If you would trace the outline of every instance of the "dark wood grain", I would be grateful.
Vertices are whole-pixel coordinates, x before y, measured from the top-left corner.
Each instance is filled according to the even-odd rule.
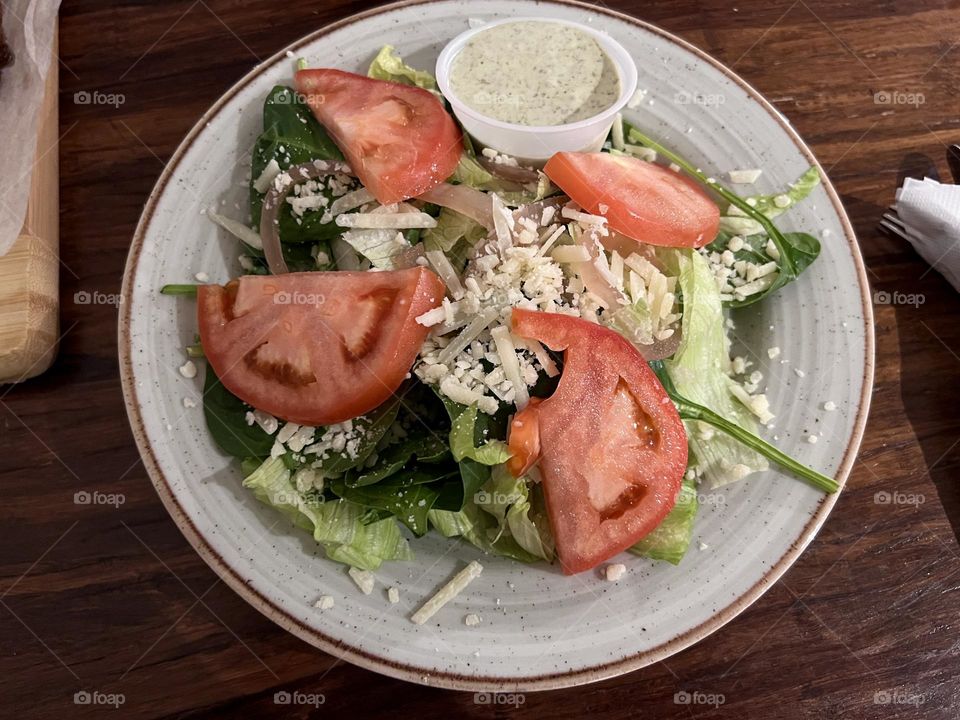
[[[876,305],[877,377],[868,431],[853,475],[821,534],[785,577],[742,616],[702,643],[660,664],[593,686],[527,696],[518,708],[476,704],[472,695],[408,685],[338,662],[280,630],[219,582],[169,519],[146,477],[128,428],[118,379],[115,307],[72,303],[77,291],[117,293],[130,240],[146,196],[180,140],[204,110],[254,64],[317,26],[368,7],[367,2],[240,0],[66,0],[61,16],[62,341],[59,359],[48,373],[21,386],[0,389],[0,488],[3,494],[0,558],[0,712],[4,717],[72,718],[104,715],[109,709],[74,705],[76,690],[124,694],[121,717],[418,717],[517,717],[955,718],[960,706],[960,647],[958,643],[960,472],[960,299],[906,244],[877,232],[878,215],[892,200],[902,164],[910,153],[927,155],[945,177],[944,145],[959,140],[960,5],[939,1],[742,0],[735,9],[718,0],[622,0],[608,4],[675,32],[733,67],[773,101],[811,144],[841,193],[858,233],[875,290],[922,294],[922,306]],[[279,707],[272,700],[277,689],[324,694],[321,709]],[[124,495],[120,508],[74,504],[74,493],[85,488]],[[73,104],[74,93],[84,90],[123,94],[120,107]],[[721,707],[677,705],[673,694],[682,690],[723,695]],[[873,496],[880,490],[919,494],[925,501],[917,506],[876,504]],[[876,104],[876,92],[922,93],[922,105]],[[876,704],[877,692],[899,692],[916,704]]]

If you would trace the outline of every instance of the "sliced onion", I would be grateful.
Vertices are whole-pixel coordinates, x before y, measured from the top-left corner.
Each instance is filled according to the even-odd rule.
[[[519,221],[527,218],[534,221],[539,228],[543,212],[546,207],[551,206],[558,210],[560,207],[569,202],[569,198],[564,195],[559,195],[535,202],[524,204],[517,208],[513,213],[515,221]],[[559,222],[563,220],[556,212],[554,222]]]
[[[492,202],[492,196],[488,194],[465,185],[452,185],[448,183],[444,183],[420,195],[419,199],[453,210],[469,218],[482,225],[489,230],[494,230]]]
[[[481,154],[476,157],[476,159],[482,167],[495,176],[507,181],[521,184],[536,183],[539,181],[538,171],[527,168],[499,163]]]
[[[297,184],[336,173],[353,174],[349,167],[341,162],[316,160],[292,167],[278,175],[264,198],[261,215],[260,232],[264,252],[271,274],[288,274],[289,269],[283,257],[278,228],[279,220],[279,211],[286,197]]]

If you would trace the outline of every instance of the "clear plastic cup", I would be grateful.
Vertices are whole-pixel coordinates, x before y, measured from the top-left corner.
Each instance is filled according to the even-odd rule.
[[[606,33],[582,24],[558,19],[527,17],[518,17],[494,21],[469,30],[455,37],[442,51],[435,66],[438,86],[466,131],[480,144],[534,165],[542,165],[555,153],[561,151],[599,151],[617,115],[635,95],[638,75],[635,63],[624,47]],[[450,71],[457,55],[474,36],[498,25],[522,21],[555,23],[574,27],[594,38],[610,59],[619,74],[621,93],[612,105],[595,116],[567,124],[544,126],[528,126],[503,121],[487,116],[462,102],[452,90],[449,83]]]

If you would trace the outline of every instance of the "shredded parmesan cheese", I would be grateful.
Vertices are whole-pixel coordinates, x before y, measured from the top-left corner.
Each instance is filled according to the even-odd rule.
[[[483,567],[477,561],[472,561],[445,585],[416,612],[411,617],[412,622],[418,625],[423,625],[446,604],[458,595],[477,577],[481,574]]]
[[[266,165],[261,173],[253,183],[253,187],[257,192],[262,194],[267,192],[270,188],[275,179],[280,174],[281,169],[275,158],[272,158],[268,164]]]
[[[425,255],[429,263],[442,279],[451,295],[456,299],[463,297],[464,290],[457,273],[443,251],[439,250],[425,251]]]
[[[500,326],[491,331],[495,344],[506,378],[512,383],[514,391],[514,401],[518,410],[522,410],[529,401],[529,395],[526,384],[521,376],[520,366],[516,354],[516,348],[511,338],[508,328]]]
[[[418,212],[379,213],[371,212],[369,213],[359,213],[341,214],[335,217],[336,224],[341,227],[358,228],[380,228],[399,229],[432,228],[436,227],[437,223],[436,219],[426,213]]]

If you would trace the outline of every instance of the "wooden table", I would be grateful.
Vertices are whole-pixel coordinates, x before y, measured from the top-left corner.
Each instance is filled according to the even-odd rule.
[[[118,377],[115,306],[73,302],[76,292],[117,294],[130,239],[148,193],[177,144],[203,111],[252,65],[317,26],[368,7],[367,0],[281,3],[270,0],[182,0],[159,2],[66,0],[61,16],[62,340],[59,359],[47,374],[22,386],[0,388],[0,479],[3,496],[3,539],[0,545],[0,712],[6,717],[72,718],[103,715],[107,709],[73,704],[78,690],[124,694],[118,717],[264,717],[290,714],[272,701],[277,689],[325,695],[316,717],[524,717],[955,718],[960,712],[960,650],[956,629],[960,597],[960,488],[955,475],[960,469],[960,301],[951,287],[904,243],[879,234],[876,221],[894,194],[901,162],[912,153],[927,154],[945,177],[944,144],[960,140],[960,47],[956,43],[960,9],[941,2],[742,0],[735,10],[718,0],[611,0],[611,5],[672,30],[730,65],[775,102],[812,146],[836,184],[856,227],[875,290],[921,294],[923,305],[876,305],[877,373],[871,420],[856,469],[822,533],[782,581],[735,621],[692,649],[636,673],[587,687],[527,696],[517,710],[475,704],[473,695],[404,684],[339,662],[280,630],[218,581],[167,516],[141,466],[125,417]],[[81,487],[125,496],[120,508],[74,504]],[[675,691],[723,694],[720,707],[674,704]],[[882,490],[916,494],[922,504],[877,504],[873,495]],[[74,92],[117,94],[114,104],[74,104]]]

